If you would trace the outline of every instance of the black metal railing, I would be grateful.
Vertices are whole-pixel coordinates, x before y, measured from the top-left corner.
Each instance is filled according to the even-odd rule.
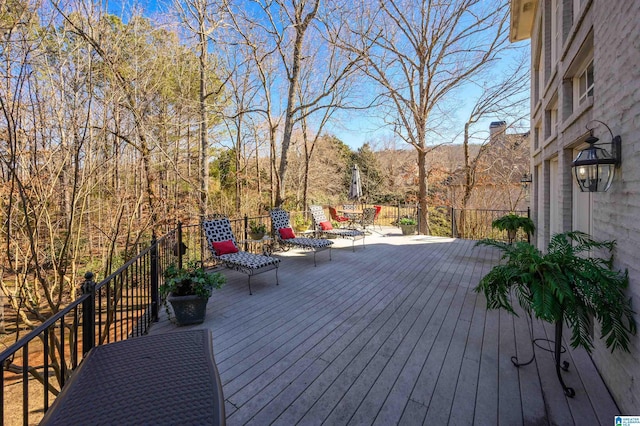
[[[149,245],[107,278],[96,284],[92,273],[87,271],[82,288],[83,294],[1,353],[0,358],[3,373],[0,377],[0,423],[4,425],[11,411],[11,423],[31,424],[38,421],[84,356],[96,346],[146,334],[152,322],[157,320],[160,301],[158,289],[163,279],[163,271],[172,263],[182,264],[191,260],[199,260],[205,265],[212,260],[200,223],[189,225],[178,223],[177,227],[159,239],[152,237]],[[438,213],[449,212],[448,218],[452,237],[478,239],[485,238],[506,239],[506,233],[492,230],[491,221],[510,212],[506,210],[456,210],[443,207]],[[259,245],[248,242],[248,225],[251,220],[270,225],[270,216],[264,215],[231,219],[232,230],[237,239],[245,241],[245,250],[260,251]],[[420,217],[416,204],[400,204],[393,206],[384,206],[381,217],[383,224],[392,224],[402,217]],[[18,416],[15,407],[8,409],[7,400],[19,401],[22,416]],[[40,392],[33,392],[30,386],[41,386]],[[514,212],[528,215],[528,211]],[[519,235],[520,240],[527,236]],[[38,395],[37,401],[32,395]]]
[[[508,242],[508,236],[507,231],[499,231],[491,226],[493,221],[507,214],[513,213],[523,216],[530,217],[530,209],[513,211],[505,209],[456,209],[444,206],[429,206],[429,224],[431,235],[477,240],[488,238]],[[400,218],[413,218],[417,220],[419,228],[420,222],[420,208],[419,204],[403,203],[392,206],[383,206],[381,222],[387,225],[395,226]],[[516,236],[515,241],[528,241],[530,236],[520,229]]]
[[[32,424],[38,421],[62,388],[83,357],[95,346],[146,334],[151,322],[157,319],[159,298],[157,291],[162,272],[168,263],[176,260],[171,249],[176,239],[176,230],[157,240],[153,238],[150,245],[108,277],[96,284],[92,273],[87,271],[82,288],[82,295],[46,320],[0,354],[0,363],[3,373],[0,377],[0,423]],[[21,410],[21,416],[15,406],[8,406],[8,401],[17,402]]]
[[[508,210],[465,209],[455,209],[451,208],[451,236],[457,238],[478,240],[488,238],[507,242],[509,241],[507,231],[502,231],[495,229],[491,226],[494,220],[511,213],[523,216],[530,217],[530,209],[514,211]],[[528,241],[530,236],[521,229],[516,235],[515,241]]]
[[[209,251],[200,223],[184,226],[178,222],[177,227],[158,239],[152,237],[150,244],[116,271],[99,283],[95,283],[93,273],[87,271],[82,287],[82,295],[16,342],[0,353],[0,364],[2,371],[0,378],[0,424],[30,424],[37,423],[85,355],[96,346],[146,334],[152,322],[157,320],[160,301],[158,288],[162,283],[164,270],[172,263],[180,265],[191,260],[210,261]],[[236,238],[246,240],[248,224],[251,220],[268,223],[269,216],[244,217],[230,220]],[[260,249],[250,244],[249,250]]]

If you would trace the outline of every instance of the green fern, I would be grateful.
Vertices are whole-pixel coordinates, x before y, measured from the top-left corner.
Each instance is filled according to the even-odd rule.
[[[601,326],[601,337],[612,352],[618,348],[629,352],[629,335],[636,335],[636,325],[630,299],[624,294],[628,284],[628,274],[612,270],[615,241],[596,241],[583,232],[572,231],[552,236],[545,255],[527,242],[519,242],[512,245],[489,239],[481,240],[476,244],[496,247],[503,252],[502,259],[504,263],[493,268],[480,282],[475,291],[485,294],[488,309],[503,308],[517,316],[510,300],[513,295],[521,307],[538,318],[553,323],[562,318],[572,331],[571,344],[574,348],[580,346],[590,352],[593,348],[593,340],[590,333],[592,320],[596,320]],[[586,257],[591,251],[608,252],[609,258]]]

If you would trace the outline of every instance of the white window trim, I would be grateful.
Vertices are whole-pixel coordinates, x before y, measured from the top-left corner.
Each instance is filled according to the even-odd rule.
[[[573,22],[576,22],[581,12],[581,0],[573,0]]]
[[[558,102],[556,98],[556,101],[551,105],[549,109],[550,113],[550,118],[549,122],[550,128],[550,136],[552,137],[557,135],[557,129],[559,124],[558,107]]]
[[[562,0],[552,0],[551,7],[551,17],[550,21],[551,27],[551,67],[554,67],[557,63],[560,56],[561,44],[562,39],[561,32],[561,10]]]
[[[581,92],[580,81],[582,76],[586,74],[588,75],[587,71],[590,66],[593,66],[593,59],[591,55],[589,60],[580,68],[573,78],[573,83],[574,105],[580,106],[586,102],[593,94],[589,95],[590,90],[592,92],[594,88],[595,82],[595,72],[593,80],[589,83],[587,80],[587,86],[583,94],[579,93]]]

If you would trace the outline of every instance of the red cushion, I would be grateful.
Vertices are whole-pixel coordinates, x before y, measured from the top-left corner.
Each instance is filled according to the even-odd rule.
[[[320,222],[320,224],[319,224],[322,230],[332,230],[333,228],[333,227],[330,221],[323,221],[325,222]]]
[[[295,238],[295,235],[292,229],[293,228],[280,228],[279,231],[280,237],[283,239],[290,239]]]
[[[227,241],[212,242],[213,249],[218,256],[226,254],[235,253],[239,251],[238,249],[232,240],[225,240]]]

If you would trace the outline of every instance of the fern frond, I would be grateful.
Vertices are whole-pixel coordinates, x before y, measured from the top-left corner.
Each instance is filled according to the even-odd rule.
[[[584,347],[588,352],[595,346],[590,333],[592,318],[601,324],[601,337],[612,351],[618,349],[629,351],[630,335],[636,335],[637,329],[631,304],[624,294],[628,284],[628,273],[612,270],[612,252],[616,241],[596,241],[583,232],[574,231],[554,235],[550,241],[545,255],[529,243],[519,242],[512,245],[492,240],[480,240],[476,245],[492,246],[502,251],[502,264],[495,267],[480,281],[475,291],[484,293],[489,309],[503,308],[515,315],[510,296],[514,297],[525,312],[532,313],[538,318],[553,323],[562,318],[572,331],[571,345]],[[609,258],[584,257],[590,250],[602,250],[609,253]]]

